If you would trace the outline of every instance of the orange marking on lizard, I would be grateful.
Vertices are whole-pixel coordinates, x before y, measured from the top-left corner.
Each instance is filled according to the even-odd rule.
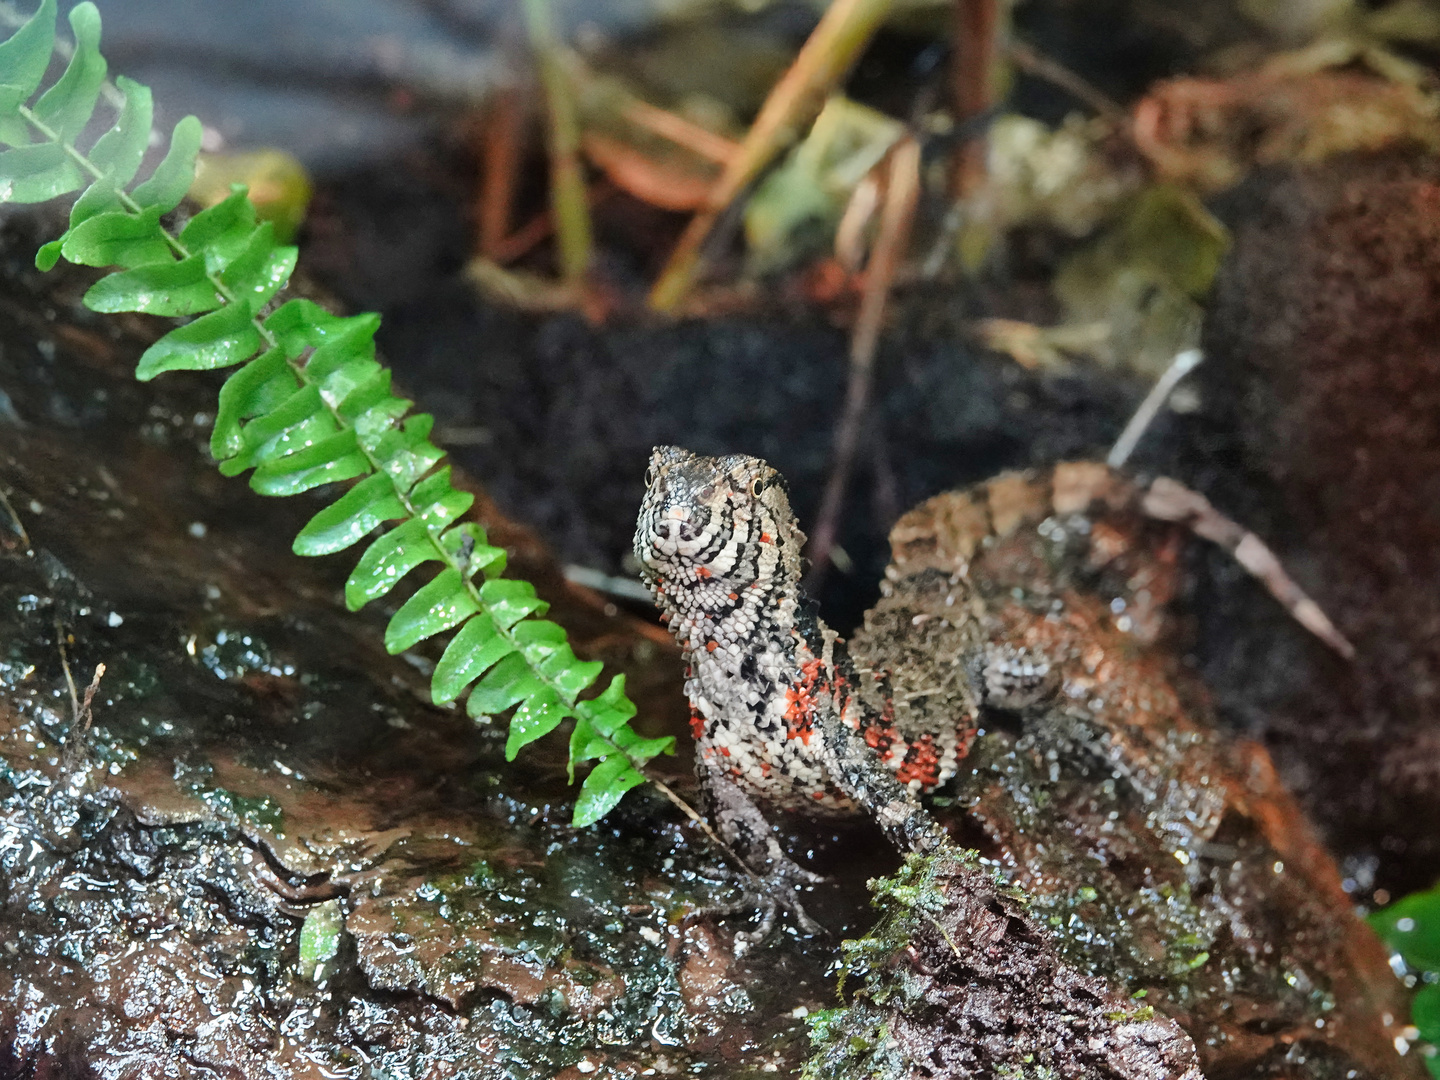
[[[818,658],[804,662],[801,666],[801,678],[798,685],[786,688],[786,708],[784,716],[787,728],[787,739],[799,738],[808,747],[809,739],[814,729],[815,716],[818,708],[818,694],[828,689],[821,672],[824,663]]]
[[[939,759],[933,735],[926,733],[911,744],[901,765],[897,770],[896,777],[903,785],[917,780],[925,787],[935,786],[939,780],[938,771]]]

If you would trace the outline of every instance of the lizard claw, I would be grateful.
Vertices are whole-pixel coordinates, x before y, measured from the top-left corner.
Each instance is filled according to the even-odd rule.
[[[693,913],[692,917],[758,913],[759,921],[752,929],[738,931],[735,936],[735,949],[737,957],[767,939],[773,931],[782,910],[789,913],[801,931],[810,935],[824,935],[826,930],[805,911],[799,897],[802,887],[820,883],[826,879],[787,861],[783,864],[773,866],[769,872],[759,876],[726,872],[726,876],[740,888],[740,895],[733,901],[709,906]]]

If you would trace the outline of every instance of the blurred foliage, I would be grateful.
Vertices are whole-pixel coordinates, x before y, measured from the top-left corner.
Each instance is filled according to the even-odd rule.
[[[1440,1043],[1440,885],[1428,891],[1412,894],[1369,916],[1370,925],[1411,970],[1420,976],[1421,984],[1412,1001],[1412,1023],[1418,1030],[1420,1038],[1427,1044],[1425,1062],[1432,1076],[1440,1077],[1440,1057],[1434,1050]]]
[[[267,148],[241,152],[201,153],[197,156],[195,178],[188,197],[202,208],[214,206],[230,196],[233,184],[244,184],[255,207],[257,220],[271,222],[277,242],[288,243],[293,241],[304,219],[313,191],[310,179],[302,164],[295,156],[279,149]]]
[[[1200,303],[1210,287],[1229,242],[1227,231],[1191,194],[1178,187],[1157,184],[1142,192],[1123,216],[1092,243],[1063,262],[1055,278],[1054,289],[1065,308],[1068,323],[1106,323],[1110,331],[1105,346],[1091,353],[1108,366],[1121,364],[1157,376],[1178,352],[1197,346],[1203,313]]]
[[[812,253],[832,237],[840,218],[856,189],[902,135],[905,127],[882,113],[837,94],[827,101],[804,140],[763,180],[746,205],[744,221],[751,273],[772,273]]]

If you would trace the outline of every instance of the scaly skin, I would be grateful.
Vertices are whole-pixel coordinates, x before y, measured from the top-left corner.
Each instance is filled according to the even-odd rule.
[[[820,621],[800,588],[803,535],[790,508],[783,479],[763,461],[741,455],[711,459],[674,447],[659,447],[653,453],[634,544],[643,574],[687,659],[698,773],[718,829],[766,884],[771,897],[792,911],[804,928],[816,929],[798,904],[798,889],[819,879],[795,865],[783,852],[763,810],[837,813],[862,809],[872,815],[901,849],[928,850],[945,841],[945,831],[918,805],[915,795],[950,778],[974,735],[974,710],[963,710],[937,730],[914,731],[897,724],[886,678],[879,672],[856,673],[838,636]],[[768,931],[773,910],[753,936]]]

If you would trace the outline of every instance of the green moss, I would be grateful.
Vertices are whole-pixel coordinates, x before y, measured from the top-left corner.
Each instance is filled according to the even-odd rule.
[[[885,1016],[892,1011],[904,1012],[922,1005],[919,987],[905,966],[890,962],[910,945],[921,928],[942,928],[936,918],[947,905],[937,883],[955,872],[957,864],[976,869],[980,863],[973,853],[952,848],[926,855],[910,854],[894,875],[869,880],[873,906],[885,913],[870,935],[841,943],[843,962],[838,993],[843,997],[847,976],[864,981],[849,1004],[814,1014],[809,1018],[810,1038],[814,1051],[802,1074],[802,1080],[826,1080],[862,1078],[885,1080],[910,1075],[910,1067],[891,1038]],[[1019,894],[997,879],[997,883],[1006,893]],[[884,978],[871,978],[871,973],[884,971]]]

